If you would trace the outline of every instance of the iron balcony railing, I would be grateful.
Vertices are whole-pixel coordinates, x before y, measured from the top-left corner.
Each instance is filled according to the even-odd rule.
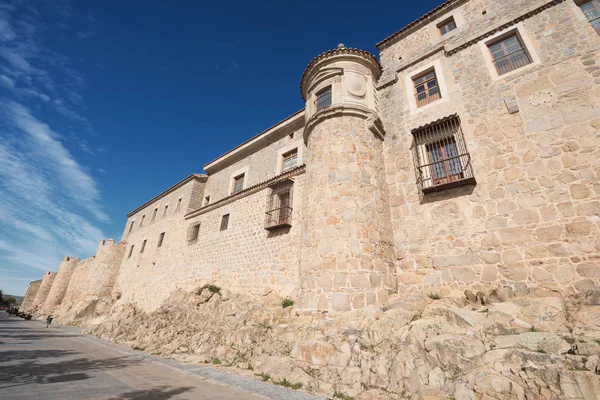
[[[290,227],[292,219],[292,208],[288,206],[271,210],[266,212],[265,229],[270,230],[282,227]]]
[[[471,158],[469,153],[464,153],[458,155],[442,159],[441,160],[417,166],[417,186],[425,193],[440,190],[444,188],[469,184],[475,180],[471,163]]]
[[[498,74],[502,75],[517,69],[525,66],[531,63],[528,55],[524,49],[520,49],[505,56],[495,59],[494,61]]]
[[[332,102],[332,93],[329,89],[317,95],[317,100],[316,98],[315,103],[317,111],[327,107],[331,106]]]

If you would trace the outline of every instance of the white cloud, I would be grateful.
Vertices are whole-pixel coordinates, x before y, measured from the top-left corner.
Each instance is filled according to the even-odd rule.
[[[16,102],[10,102],[7,107],[7,115],[18,128],[29,136],[34,152],[46,161],[48,166],[56,171],[64,188],[70,195],[71,199],[89,211],[99,220],[107,221],[108,217],[102,210],[99,200],[100,195],[95,181],[73,157],[57,138],[57,134],[51,130],[49,126],[32,116],[29,109]]]
[[[10,63],[15,68],[24,72],[33,72],[33,69],[29,62],[26,59],[24,55],[13,49],[8,48],[0,48],[0,56]]]
[[[26,282],[41,278],[40,271],[55,270],[64,256],[87,257],[95,253],[99,240],[105,236],[98,224],[109,220],[102,207],[101,194],[92,170],[98,175],[98,165],[87,166],[77,159],[78,149],[91,154],[90,147],[97,148],[96,144],[90,143],[91,123],[77,110],[84,109],[82,92],[86,84],[85,77],[70,66],[74,64],[65,56],[56,52],[44,45],[50,29],[67,20],[46,23],[39,19],[49,11],[66,19],[71,18],[72,13],[66,8],[52,2],[8,4],[0,1],[0,85],[9,98],[0,98],[0,265],[3,270],[12,271],[10,275],[13,284],[0,277],[6,291],[17,294],[26,290]],[[45,7],[43,14],[36,9]]]
[[[5,75],[0,75],[0,86],[2,86],[8,89],[13,89],[15,88],[15,84],[14,80]]]

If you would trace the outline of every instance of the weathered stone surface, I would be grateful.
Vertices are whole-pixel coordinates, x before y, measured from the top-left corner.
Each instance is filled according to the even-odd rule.
[[[600,278],[600,265],[596,262],[585,262],[578,264],[576,269],[578,274],[583,277],[588,278]]]
[[[474,253],[469,253],[464,255],[452,256],[436,256],[432,257],[432,263],[433,267],[442,267],[459,266],[479,264],[480,260],[479,255]]]

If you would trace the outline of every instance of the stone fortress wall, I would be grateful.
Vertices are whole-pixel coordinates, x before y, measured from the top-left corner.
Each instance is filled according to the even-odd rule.
[[[389,187],[399,283],[401,290],[422,291],[437,285],[441,291],[473,285],[510,284],[520,286],[537,284],[569,291],[594,287],[600,277],[598,258],[600,250],[599,220],[600,206],[598,127],[600,123],[598,36],[573,1],[503,1],[474,0],[460,3],[423,26],[417,26],[398,38],[378,45],[384,69],[378,85],[387,137],[384,144],[385,166]],[[477,184],[420,196],[415,185],[415,171],[411,147],[414,129],[453,114],[459,116]],[[485,43],[511,31],[518,34],[530,53],[533,63],[498,77]],[[413,92],[408,89],[411,77],[433,67],[440,83],[442,99],[415,109]],[[457,28],[442,41],[432,27],[450,16],[457,22]]]
[[[65,294],[76,266],[80,260],[68,256],[65,257],[60,265],[50,291],[42,307],[42,310],[47,311],[51,310],[60,305]]]
[[[600,284],[600,157],[599,153],[600,99],[599,38],[574,0],[452,0],[378,44],[380,60],[366,52],[342,46],[318,56],[307,67],[300,86],[307,107],[204,166],[209,176],[193,174],[129,214],[121,243],[101,244],[97,255],[76,265],[59,307],[87,315],[89,304],[132,304],[146,311],[154,310],[178,288],[188,291],[208,283],[256,295],[272,292],[297,299],[301,308],[345,311],[373,304],[384,305],[392,292],[438,292],[446,294],[507,284],[517,289],[538,285],[570,292],[588,289]],[[461,149],[461,175],[472,170],[472,179],[460,179],[456,185],[433,184],[436,171],[419,157],[437,142],[417,143],[420,132],[445,129],[450,120],[459,128],[451,135]],[[488,45],[515,34],[530,62],[499,76]],[[264,221],[279,187],[291,187],[291,225],[268,231]],[[441,98],[421,106],[413,80],[433,70]],[[46,275],[32,304],[59,304],[54,296],[46,302],[52,277]],[[295,148],[298,154],[297,167],[282,172],[282,156]],[[317,110],[317,96],[330,87],[331,105]],[[437,26],[452,17],[457,28],[442,36]],[[243,191],[232,195],[235,176],[244,175]],[[227,229],[221,229],[224,215],[230,215]],[[199,236],[192,240],[195,225],[199,224]]]
[[[46,272],[41,282],[33,300],[28,310],[36,310],[41,307],[42,307],[47,297],[51,290],[53,282],[56,276],[56,272]]]
[[[37,294],[37,293],[42,282],[42,279],[30,282],[30,284],[22,302],[21,307],[22,310],[29,310],[31,307]]]

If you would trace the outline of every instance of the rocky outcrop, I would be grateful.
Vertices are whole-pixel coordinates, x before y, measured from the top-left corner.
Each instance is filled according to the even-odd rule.
[[[140,312],[133,306],[117,302],[108,317],[86,321],[88,332],[156,354],[191,363],[214,362],[252,371],[265,379],[302,384],[303,389],[331,397],[335,394],[361,399],[529,399],[600,399],[600,290],[590,291],[576,297],[562,298],[557,292],[535,291],[519,297],[511,288],[501,288],[491,293],[472,296],[473,300],[419,295],[392,298],[387,308],[372,307],[345,313],[307,312],[291,307],[283,308],[280,297],[268,293],[260,302],[226,291],[199,290],[193,293],[175,292],[159,310],[150,314]]]

